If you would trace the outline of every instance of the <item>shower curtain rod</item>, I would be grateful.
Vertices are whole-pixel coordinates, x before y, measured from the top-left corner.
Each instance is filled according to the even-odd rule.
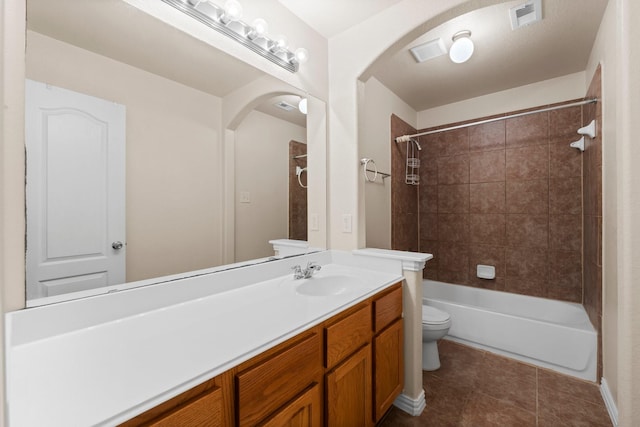
[[[512,114],[504,116],[491,118],[449,127],[410,135],[403,135],[395,138],[395,142],[406,142],[412,138],[438,133],[446,131],[460,129],[476,125],[484,124],[506,119],[519,117],[537,113],[550,111],[593,103],[598,102],[598,98],[584,100],[552,107],[547,107],[535,110]]]

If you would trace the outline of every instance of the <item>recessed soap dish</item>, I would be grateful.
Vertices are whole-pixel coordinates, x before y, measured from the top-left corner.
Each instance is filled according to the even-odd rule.
[[[483,265],[477,265],[477,277],[483,279],[495,279],[495,266]]]

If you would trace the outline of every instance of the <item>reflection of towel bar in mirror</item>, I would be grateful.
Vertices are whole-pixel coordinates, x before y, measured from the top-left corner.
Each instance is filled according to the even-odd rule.
[[[299,185],[303,188],[307,189],[307,185],[304,185],[301,180],[301,176],[303,172],[307,172],[307,167],[301,168],[300,166],[296,166],[296,173]]]
[[[377,172],[378,175],[381,175],[383,180],[391,176],[390,174],[381,172]],[[366,169],[367,172],[376,172],[370,169]]]
[[[391,176],[390,174],[379,172],[377,168],[373,159],[365,158],[360,159],[360,164],[363,165],[363,172],[366,182],[375,182],[378,175],[381,175],[383,180]],[[370,178],[367,172],[374,173],[373,178]],[[373,170],[368,168],[369,163],[373,166]]]

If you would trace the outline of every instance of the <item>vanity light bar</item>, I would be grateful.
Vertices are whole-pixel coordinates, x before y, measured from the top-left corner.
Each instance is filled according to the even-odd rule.
[[[288,50],[286,47],[281,47],[277,40],[273,40],[262,34],[257,36],[254,28],[240,20],[236,20],[224,22],[225,10],[217,6],[206,0],[200,1],[195,1],[191,0],[195,5],[191,4],[190,0],[161,0],[166,4],[170,5],[195,19],[205,25],[235,40],[249,49],[283,68],[293,73],[297,72],[299,68],[299,63],[304,61],[298,60],[297,55]],[[205,13],[199,9],[210,10],[214,13]],[[306,50],[298,49],[302,51],[306,54]]]

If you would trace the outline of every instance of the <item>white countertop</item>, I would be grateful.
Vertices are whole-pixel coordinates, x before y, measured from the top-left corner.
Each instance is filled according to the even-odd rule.
[[[115,425],[223,372],[313,326],[402,279],[401,264],[397,261],[373,260],[335,251],[325,252],[275,261],[265,264],[178,280],[148,287],[8,313],[6,336],[7,394],[10,426],[66,426]],[[353,287],[337,295],[317,297],[298,294],[295,289],[305,280],[293,281],[290,267],[296,264],[306,265],[307,260],[313,260],[324,266],[317,276],[345,275],[358,277]]]

